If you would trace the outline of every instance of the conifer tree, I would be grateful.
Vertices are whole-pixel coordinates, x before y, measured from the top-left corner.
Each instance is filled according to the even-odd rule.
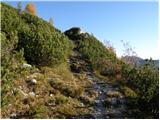
[[[49,22],[53,27],[53,19],[52,16],[49,20]]]
[[[22,11],[22,4],[23,3],[19,2],[17,4],[18,13],[20,14]]]
[[[31,3],[28,3],[30,4],[27,4],[26,9],[25,7],[26,12],[30,14],[35,16],[36,14],[36,10],[35,6]]]

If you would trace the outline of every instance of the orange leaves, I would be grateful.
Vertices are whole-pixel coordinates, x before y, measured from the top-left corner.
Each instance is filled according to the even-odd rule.
[[[30,14],[35,16],[36,14],[36,10],[35,6],[31,3],[27,4],[27,5],[25,9],[27,13],[28,12]]]

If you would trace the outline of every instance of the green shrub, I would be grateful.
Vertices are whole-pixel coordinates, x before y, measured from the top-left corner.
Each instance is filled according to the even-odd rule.
[[[81,30],[82,29],[74,27],[76,28],[72,28],[64,32],[72,41],[74,41],[75,44],[78,49],[79,52],[83,55],[84,59],[88,59],[91,64],[94,71],[98,71],[101,75],[107,76],[108,75],[113,76],[114,73],[115,75],[115,64],[119,64],[121,62],[116,58],[116,54],[112,52],[107,48],[98,40],[94,36],[87,33],[81,33]]]
[[[1,23],[1,27],[2,31],[6,33],[7,38],[10,37],[10,33],[13,31],[20,29],[21,26],[19,25],[22,23],[21,19],[18,14],[18,11],[12,7],[4,3],[1,3],[1,19],[2,17]]]
[[[29,116],[27,116],[33,119],[36,118],[42,118],[40,119],[47,118],[48,118],[47,114],[48,110],[46,106],[42,105],[38,105],[38,106],[31,107],[28,113]]]
[[[131,85],[134,90],[135,88],[135,90],[141,98],[142,99],[146,101],[150,101],[151,100],[153,96],[156,91],[158,84],[159,81],[157,80],[159,79],[158,70],[157,70],[151,66],[150,65],[146,65],[141,67],[136,70],[134,68],[130,73],[130,77],[129,75],[130,81],[129,80],[130,84],[130,87]]]
[[[18,10],[15,9],[3,3],[2,4],[2,32],[6,33],[6,38],[11,38],[11,35],[12,31],[17,31],[18,39],[18,48],[15,49],[17,50],[24,49],[24,56],[28,62],[34,64],[39,65],[43,65],[54,66],[63,62],[65,62],[72,48],[72,44],[71,43],[65,35],[58,30],[56,29],[47,22],[35,16],[30,15],[26,13],[25,12],[20,15],[18,14]]]
[[[98,40],[93,36],[91,35],[86,36],[88,37],[83,37],[80,39],[78,47],[80,52],[82,53],[85,58],[89,59],[89,60],[91,63],[94,70],[99,71],[101,75],[105,75],[105,76],[109,75],[111,76],[115,74],[115,64],[119,63],[118,62],[118,60],[115,55],[115,54],[109,52],[109,50]]]
[[[68,102],[68,98],[64,96],[58,96],[54,98],[56,99],[55,104],[59,104],[57,105],[63,104],[67,102]]]
[[[35,17],[36,21],[40,22],[38,23],[30,26],[29,30],[24,32],[20,34],[20,38],[19,46],[24,48],[25,54],[26,59],[31,63],[42,65],[54,65],[59,64],[65,61],[69,54],[71,49],[71,44],[68,40],[64,35],[57,32],[52,28],[47,25],[42,21],[38,20],[39,19]],[[32,18],[34,16],[30,16],[30,18],[25,18],[27,19],[32,19],[30,20],[34,19]],[[32,22],[33,24],[33,21]]]
[[[13,38],[11,39],[7,39],[5,33],[1,32],[1,64],[1,85],[2,85],[1,89],[1,93],[2,97],[1,102],[2,107],[8,104],[12,99],[12,97],[10,93],[13,87],[14,87],[12,83],[13,83],[13,79],[14,81],[19,75],[19,69],[21,65],[24,60],[23,55],[23,50],[17,51],[14,50],[17,43],[18,39],[16,32],[11,34],[10,33],[10,38]]]
[[[134,68],[129,71],[128,79],[129,79],[128,83],[131,88],[137,93],[138,97],[138,105],[137,107],[148,115],[152,116],[152,118],[158,118],[159,110],[158,111],[159,101],[159,70],[155,67],[150,64],[146,64],[136,69]]]

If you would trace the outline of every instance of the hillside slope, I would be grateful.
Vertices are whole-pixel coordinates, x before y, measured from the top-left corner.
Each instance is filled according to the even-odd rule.
[[[98,77],[103,77],[101,76],[110,77],[110,76],[114,77],[118,75],[120,75],[121,67],[124,63],[116,57],[116,53],[114,53],[107,48],[95,37],[86,32],[87,33],[81,33],[81,30],[82,29],[74,27],[76,28],[72,28],[64,32],[69,38],[70,39],[74,42],[78,51],[82,54],[83,58],[88,60],[91,64],[94,72]]]
[[[84,77],[80,75],[77,77],[73,76],[68,67],[67,60],[70,53],[71,55],[72,44],[65,35],[45,21],[35,16],[30,15],[24,12],[19,15],[17,10],[1,2],[2,17],[1,44],[2,44],[1,65],[2,80],[1,85],[2,85],[1,92],[2,97],[1,102],[2,114],[2,118],[68,118],[71,116],[75,116],[79,114],[86,114],[90,112],[90,108],[86,108],[76,109],[76,107],[81,107],[82,101],[81,103],[80,97],[84,102],[90,99],[89,97],[83,95],[84,91],[84,87],[89,85],[90,83],[84,79]]]
[[[109,53],[105,47],[97,39],[92,36],[88,34],[88,38],[85,38],[89,43],[86,44],[91,44],[92,49],[98,47],[94,54],[99,55],[92,59],[90,55],[87,52],[84,51],[85,47],[83,41],[85,35],[80,35],[82,42],[77,46],[75,46],[74,41],[70,41],[67,36],[66,36],[57,29],[52,26],[47,22],[41,19],[36,16],[29,15],[28,13],[22,12],[20,15],[17,10],[3,3],[1,4],[2,14],[2,29],[1,33],[2,53],[2,91],[1,89],[2,97],[1,103],[2,105],[2,117],[5,118],[69,118],[75,116],[84,116],[88,117],[93,111],[93,104],[97,94],[96,90],[88,89],[93,86],[93,82],[89,81],[83,69],[82,68],[82,72],[74,73],[75,71],[70,72],[70,64],[67,63],[67,61],[74,53],[74,49],[72,53],[72,48],[78,48],[85,57],[81,58],[86,60],[83,64],[79,65],[85,69],[87,68],[83,65],[88,61],[90,67],[94,69],[94,67],[98,63],[94,63],[94,60],[102,56],[102,58]],[[75,35],[73,39],[79,40]],[[73,60],[71,64],[73,67]],[[91,107],[84,107],[89,106]]]
[[[1,27],[1,45],[2,49],[1,56],[1,118],[42,118],[40,119],[48,118],[96,118],[157,118],[158,112],[157,104],[158,90],[158,70],[147,65],[139,68],[132,68],[116,57],[116,53],[107,48],[94,36],[88,33],[82,32],[80,28],[71,28],[63,33],[52,25],[40,18],[29,14],[24,11],[19,14],[18,10],[4,3],[1,3],[1,13],[2,18]]]
[[[14,41],[17,43],[14,45],[14,49],[17,50],[23,49],[24,51],[24,55],[26,60],[30,63],[41,65],[54,65],[59,64],[65,61],[71,49],[71,44],[67,38],[58,30],[52,26],[47,22],[35,16],[30,15],[24,12],[20,14],[19,15],[18,10],[17,10],[9,6],[2,3],[2,24],[1,22],[2,28],[2,34],[4,33],[9,40],[13,38],[10,38],[11,35],[17,36],[18,41]]]

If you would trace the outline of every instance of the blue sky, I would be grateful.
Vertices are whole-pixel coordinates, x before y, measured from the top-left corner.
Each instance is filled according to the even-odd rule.
[[[135,47],[135,50],[138,55],[143,58],[147,58],[151,57],[155,59],[159,58],[158,51],[158,2],[154,1],[154,2],[101,2],[46,2],[31,2],[36,6],[37,14],[40,17],[48,21],[51,16],[54,20],[54,26],[63,31],[64,31],[72,27],[80,27],[84,31],[91,33],[95,36],[101,41],[105,43],[105,41],[109,40],[116,50],[118,56],[122,56],[124,48],[120,40],[123,40],[130,43],[130,45]],[[16,2],[6,2],[16,8]],[[22,2],[23,7],[29,2]]]

